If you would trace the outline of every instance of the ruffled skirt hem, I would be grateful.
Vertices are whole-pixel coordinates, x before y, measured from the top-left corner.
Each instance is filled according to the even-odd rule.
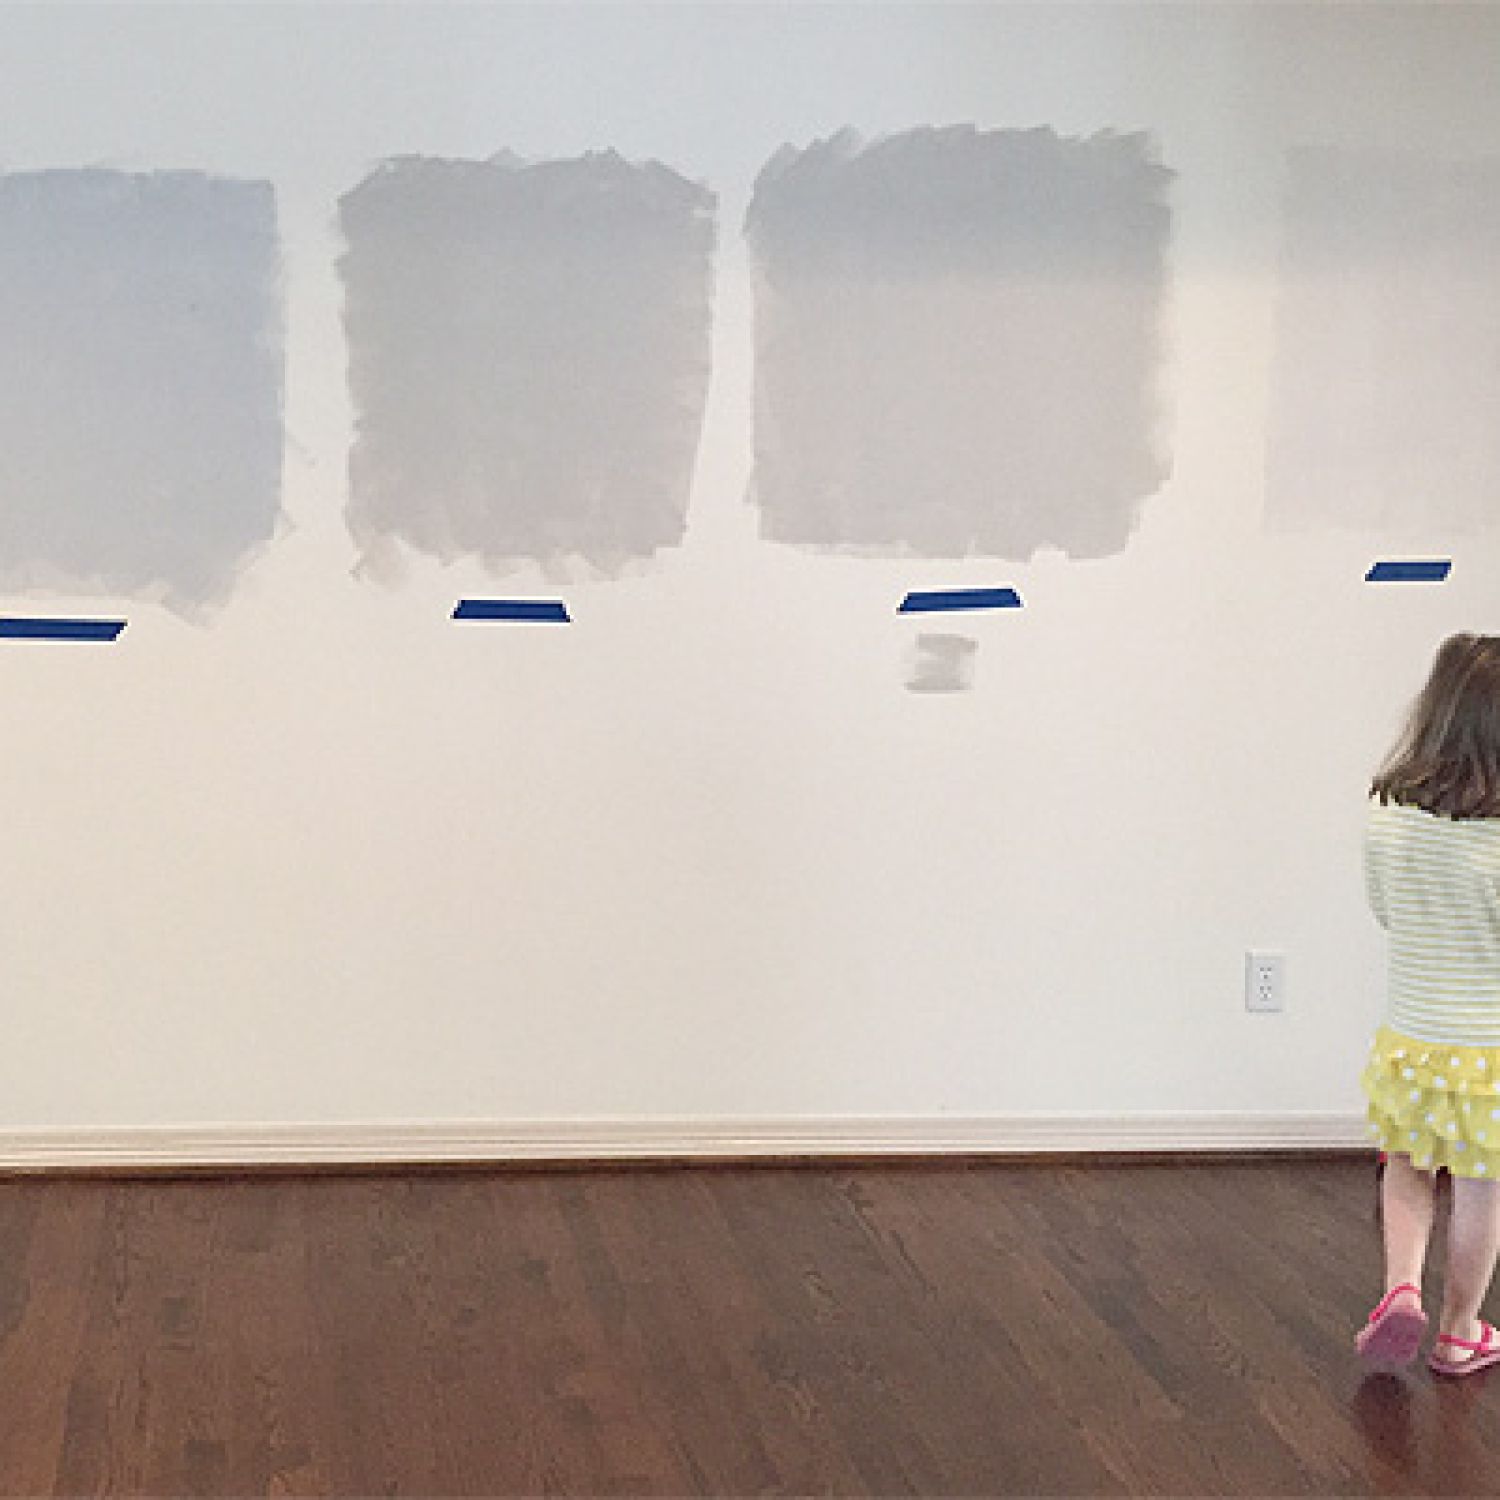
[[[1368,1100],[1371,1134],[1385,1153],[1410,1156],[1414,1165],[1423,1170],[1447,1169],[1453,1176],[1500,1180],[1500,1049],[1423,1042],[1384,1027],[1377,1032],[1361,1082]]]

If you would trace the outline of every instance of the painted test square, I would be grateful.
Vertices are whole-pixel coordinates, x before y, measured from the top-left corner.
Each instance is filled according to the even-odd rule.
[[[1266,515],[1269,528],[1284,533],[1331,527],[1417,541],[1483,530],[1500,514],[1500,158],[1438,159],[1345,147],[1303,146],[1287,155],[1266,450]]]
[[[0,578],[8,588],[49,586],[153,596],[189,611],[224,598],[250,557],[274,535],[281,507],[283,365],[279,254],[274,195],[268,183],[226,180],[195,172],[134,173],[80,169],[0,174]]]
[[[1116,554],[1129,542],[1142,504],[1168,477],[1160,396],[1171,173],[1156,161],[1147,137],[1106,132],[1081,140],[1046,130],[952,128],[915,130],[865,145],[850,133],[778,154],[761,173],[745,223],[755,269],[755,416],[753,493],[765,539],[818,548],[949,558],[979,555],[1025,560],[1046,545],[1078,558]]]
[[[606,151],[575,159],[528,163],[505,153],[487,162],[410,157],[388,161],[343,197],[345,319],[356,426],[346,518],[365,573],[390,576],[407,550],[446,562],[471,557],[499,570],[521,561],[608,577],[682,542],[709,380],[714,196],[658,162],[632,163]]]

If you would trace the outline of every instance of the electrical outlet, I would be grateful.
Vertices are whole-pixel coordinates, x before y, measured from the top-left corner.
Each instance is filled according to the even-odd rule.
[[[1282,1012],[1285,1008],[1285,976],[1286,960],[1284,954],[1264,951],[1251,951],[1246,954],[1245,983],[1245,1008],[1251,1012]]]

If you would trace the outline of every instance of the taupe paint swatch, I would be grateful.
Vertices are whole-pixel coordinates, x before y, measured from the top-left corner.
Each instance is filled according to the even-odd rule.
[[[1288,157],[1284,241],[1267,432],[1266,496],[1268,524],[1281,531],[1323,526],[1436,536],[1493,525],[1500,519],[1500,158],[1451,163],[1319,147],[1300,150]]]
[[[568,563],[577,558],[605,577],[682,540],[709,376],[714,195],[658,164],[635,165],[607,153],[529,166],[506,154],[486,162],[405,158],[388,162],[342,199],[347,330],[357,426],[347,520],[365,568],[383,572],[396,558],[396,541],[446,561],[470,555],[497,567],[518,561]]]
[[[224,597],[255,548],[272,537],[280,512],[283,367],[279,256],[274,198],[270,184],[223,180],[192,172],[134,174],[92,169],[0,174],[0,581],[7,590],[43,586],[160,596],[187,612]]]
[[[761,173],[746,220],[757,272],[754,496],[767,539],[814,546],[936,557],[976,554],[1024,560],[1045,545],[1085,558],[1119,552],[1131,535],[1141,503],[1164,482],[1170,467],[1158,444],[1158,387],[1170,217],[1165,195],[1171,178],[1139,134],[1066,139],[1048,129],[987,131],[959,127],[914,130],[864,147],[849,132],[801,151],[785,148]]]
[[[957,634],[925,633],[918,636],[915,642],[907,685],[911,691],[923,693],[951,693],[971,690],[974,683],[974,672],[978,643],[974,639]]]

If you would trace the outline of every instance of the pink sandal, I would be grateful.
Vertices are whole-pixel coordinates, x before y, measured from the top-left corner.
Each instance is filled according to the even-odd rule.
[[[1455,1347],[1471,1351],[1471,1358],[1456,1361],[1438,1359],[1436,1352],[1429,1356],[1428,1365],[1433,1372],[1447,1376],[1465,1376],[1500,1363],[1500,1339],[1491,1325],[1481,1319],[1481,1339],[1477,1342],[1465,1340],[1446,1334],[1439,1334],[1435,1344]]]
[[[1394,1369],[1406,1366],[1415,1358],[1428,1324],[1427,1316],[1420,1306],[1420,1288],[1408,1283],[1392,1288],[1372,1312],[1366,1326],[1356,1338],[1356,1350],[1365,1363],[1373,1368]],[[1409,1292],[1418,1299],[1417,1305],[1406,1303],[1395,1307],[1397,1297]],[[1500,1345],[1496,1345],[1493,1358],[1500,1359]]]

